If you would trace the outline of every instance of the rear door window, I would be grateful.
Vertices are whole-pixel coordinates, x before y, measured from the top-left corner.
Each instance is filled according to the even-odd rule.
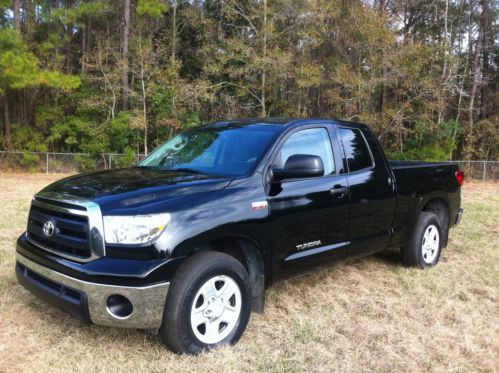
[[[349,172],[353,172],[372,167],[373,166],[373,162],[371,154],[365,139],[360,130],[348,128],[339,128],[339,133],[347,161]]]

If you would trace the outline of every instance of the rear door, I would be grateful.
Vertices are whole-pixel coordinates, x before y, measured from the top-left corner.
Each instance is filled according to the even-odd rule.
[[[335,256],[346,244],[346,236],[348,228],[349,201],[346,177],[340,174],[335,160],[341,157],[340,153],[333,155],[333,148],[331,143],[332,129],[327,125],[308,128],[299,128],[287,136],[281,144],[271,166],[282,167],[290,156],[296,154],[307,154],[320,156],[323,162],[325,170],[324,176],[310,178],[285,180],[278,184],[274,184],[270,187],[268,196],[271,224],[271,237],[273,250],[274,272],[285,277],[297,271],[302,271],[308,267],[313,267]]]
[[[351,254],[368,251],[376,251],[383,248],[390,237],[396,200],[392,179],[378,145],[370,132],[362,128],[356,128],[337,126],[337,133],[343,152],[345,166],[348,172],[346,176],[350,192],[350,216],[348,238],[351,242]]]

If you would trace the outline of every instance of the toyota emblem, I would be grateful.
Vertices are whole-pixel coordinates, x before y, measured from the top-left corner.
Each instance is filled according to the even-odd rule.
[[[47,237],[52,237],[54,234],[56,230],[55,224],[50,220],[47,220],[43,225],[43,234]]]

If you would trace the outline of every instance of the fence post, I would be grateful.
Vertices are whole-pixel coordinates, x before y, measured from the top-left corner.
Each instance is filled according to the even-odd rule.
[[[46,174],[50,173],[49,172],[49,154],[47,151],[46,156]]]
[[[486,166],[487,162],[483,162],[483,181],[486,181]]]

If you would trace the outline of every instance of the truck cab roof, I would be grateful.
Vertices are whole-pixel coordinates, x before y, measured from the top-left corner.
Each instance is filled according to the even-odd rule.
[[[305,119],[301,118],[292,118],[294,117],[287,118],[279,117],[275,118],[269,117],[271,118],[260,118],[238,119],[210,123],[204,126],[209,127],[214,127],[218,128],[223,127],[227,128],[234,127],[262,125],[267,125],[280,126],[284,130],[285,128],[298,127],[313,124],[327,123],[366,129],[369,127],[364,124],[353,122],[334,119],[314,118],[309,118]]]

